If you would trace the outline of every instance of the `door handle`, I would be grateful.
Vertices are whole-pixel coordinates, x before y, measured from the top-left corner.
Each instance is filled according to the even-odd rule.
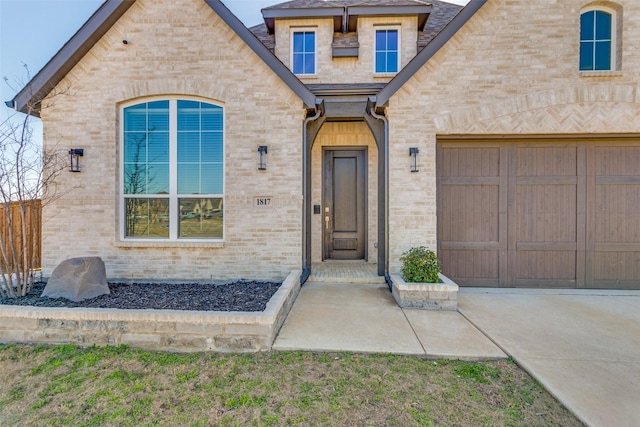
[[[327,214],[327,216],[325,216],[325,224],[327,231],[329,228],[329,224],[330,218]]]

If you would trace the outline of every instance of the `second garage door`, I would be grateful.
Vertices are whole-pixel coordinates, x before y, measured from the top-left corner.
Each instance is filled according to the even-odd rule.
[[[455,279],[463,286],[576,288],[640,288],[640,143],[638,138],[582,139],[440,140],[437,148],[438,192],[438,250],[445,274]]]

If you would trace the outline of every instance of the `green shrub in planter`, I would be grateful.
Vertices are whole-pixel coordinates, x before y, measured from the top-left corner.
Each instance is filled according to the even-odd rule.
[[[440,283],[438,274],[441,270],[440,263],[435,253],[423,246],[412,248],[401,256],[402,268],[401,270],[403,278],[406,282],[421,283]]]

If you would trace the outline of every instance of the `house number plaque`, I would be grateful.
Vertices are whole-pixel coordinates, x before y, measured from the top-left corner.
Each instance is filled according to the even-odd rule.
[[[272,197],[261,196],[259,197],[254,197],[254,207],[259,208],[268,208],[272,207],[273,202]]]

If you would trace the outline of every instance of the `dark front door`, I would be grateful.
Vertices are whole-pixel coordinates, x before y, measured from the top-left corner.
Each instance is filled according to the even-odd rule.
[[[365,258],[366,202],[366,150],[352,150],[325,150],[324,155],[323,190],[324,198],[323,209],[324,259],[341,259],[352,260]]]

